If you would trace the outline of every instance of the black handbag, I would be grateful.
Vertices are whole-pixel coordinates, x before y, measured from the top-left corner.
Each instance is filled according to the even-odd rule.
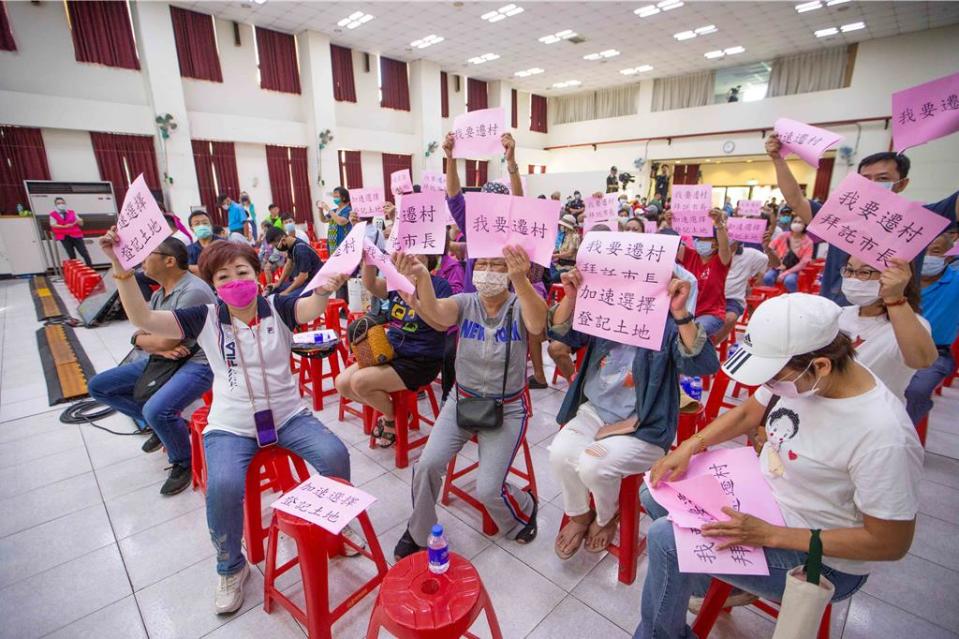
[[[182,366],[191,359],[194,354],[199,350],[199,346],[196,345],[190,349],[190,354],[180,359],[172,360],[161,356],[151,355],[143,371],[135,384],[133,391],[133,401],[145,402],[151,398],[165,383],[169,381]]]
[[[460,398],[457,391],[456,417],[458,426],[465,430],[474,432],[495,430],[501,427],[503,423],[503,411],[512,337],[512,322],[514,301],[510,306],[507,312],[505,328],[507,342],[506,355],[504,365],[501,398],[488,398],[474,397]]]

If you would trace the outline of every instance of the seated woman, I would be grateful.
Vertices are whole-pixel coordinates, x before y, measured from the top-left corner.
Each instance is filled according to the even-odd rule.
[[[657,351],[590,337],[584,367],[573,381],[557,416],[557,421],[565,426],[554,438],[549,448],[551,465],[562,486],[564,509],[570,521],[559,531],[554,550],[561,559],[568,559],[578,551],[584,540],[588,551],[601,553],[609,546],[618,526],[618,498],[621,481],[626,476],[645,472],[668,451],[676,435],[679,413],[679,375],[701,376],[715,373],[719,367],[718,358],[702,327],[695,321],[686,306],[691,287],[690,283],[674,277],[669,285],[670,307],[661,350]],[[549,325],[551,335],[563,339],[580,334],[570,329],[582,276],[576,268],[563,275],[565,298],[552,310]],[[594,498],[595,510],[590,505],[590,493]]]
[[[396,291],[388,291],[385,279],[378,277],[374,266],[364,265],[362,269],[363,284],[374,297],[389,302],[387,336],[394,352],[394,358],[386,364],[361,368],[355,363],[343,371],[335,380],[335,386],[340,394],[348,399],[369,405],[382,414],[372,431],[382,449],[390,447],[396,442],[394,412],[390,393],[405,390],[416,391],[434,381],[442,368],[446,336],[445,331],[437,331],[410,305],[407,296]],[[452,293],[448,281],[436,276],[429,276],[429,280],[437,298],[449,298]],[[426,255],[419,255],[414,258],[426,268],[428,260]],[[436,256],[429,256],[429,266],[434,267],[437,260]]]
[[[508,246],[503,249],[504,258],[479,258],[474,264],[471,278],[478,292],[458,294],[449,299],[437,299],[428,273],[422,263],[413,256],[398,253],[394,258],[398,268],[416,284],[417,292],[413,307],[436,329],[442,331],[456,324],[460,329],[456,363],[456,390],[444,405],[414,470],[412,487],[413,511],[406,531],[393,551],[397,559],[425,549],[430,530],[437,520],[435,505],[449,461],[475,434],[478,439],[480,461],[476,476],[476,497],[482,502],[502,533],[522,544],[531,542],[536,536],[537,501],[529,492],[519,490],[506,480],[514,456],[525,434],[528,416],[525,395],[528,334],[545,332],[546,305],[527,278],[530,264],[527,254],[521,248]],[[470,397],[502,399],[502,423],[496,428],[473,431],[460,428],[457,421],[457,407],[461,399]],[[511,282],[516,293],[508,289]]]
[[[793,218],[789,226],[790,232],[781,234],[771,241],[769,248],[779,259],[780,264],[768,270],[763,279],[764,286],[772,286],[778,283],[782,283],[788,292],[793,293],[798,290],[798,274],[813,258],[814,244],[811,238],[807,236],[805,224],[797,218]]]
[[[150,310],[140,294],[130,271],[123,271],[115,254],[116,226],[100,239],[100,246],[113,265],[113,273],[124,309],[132,324],[156,336],[182,340],[195,340],[202,347],[213,374],[213,400],[203,438],[208,477],[206,500],[208,525],[216,554],[219,582],[214,596],[217,614],[231,613],[242,607],[244,583],[251,572],[242,552],[244,491],[248,465],[261,446],[276,445],[294,452],[326,476],[351,479],[348,448],[316,418],[304,404],[298,392],[296,380],[288,371],[293,327],[311,322],[324,313],[328,297],[346,280],[345,276],[334,278],[304,298],[258,296],[259,261],[252,247],[231,242],[215,242],[204,249],[198,262],[202,278],[215,288],[221,302],[172,310]],[[359,545],[363,542],[349,528],[343,534]]]
[[[763,547],[769,575],[717,575],[725,582],[767,600],[782,601],[787,572],[804,563],[812,535],[820,533],[824,553],[822,573],[835,587],[833,602],[848,598],[864,584],[874,561],[894,561],[906,555],[914,534],[924,453],[902,403],[867,368],[857,363],[851,338],[840,330],[841,307],[821,296],[788,293],[763,302],[752,315],[741,348],[722,365],[726,375],[748,386],[764,384],[749,400],[725,413],[655,464],[648,480],[652,483],[682,478],[693,454],[757,430],[768,411],[770,428],[759,458],[761,470],[786,522],[784,526],[775,526],[759,518],[723,508],[730,520],[703,525],[702,534],[716,541],[719,548],[742,545]],[[690,595],[704,595],[712,575],[685,573],[679,570],[673,524],[644,488],[641,496],[645,510],[655,519],[647,534],[648,571],[642,592],[641,619],[634,638],[692,637],[686,616]]]
[[[698,237],[694,239],[695,250],[689,250],[681,241],[676,258],[682,266],[696,277],[698,284],[698,296],[695,314],[696,321],[704,328],[707,336],[711,337],[722,329],[725,319],[726,306],[725,291],[725,283],[732,259],[732,254],[727,232],[725,215],[720,208],[712,208],[709,213],[714,223],[714,234],[709,237]]]
[[[929,322],[920,315],[920,293],[908,261],[892,258],[890,267],[880,272],[856,257],[851,256],[842,271],[842,293],[851,306],[843,307],[838,327],[852,338],[858,362],[870,369],[901,401],[905,402],[905,391],[916,371],[931,366],[938,356]]]

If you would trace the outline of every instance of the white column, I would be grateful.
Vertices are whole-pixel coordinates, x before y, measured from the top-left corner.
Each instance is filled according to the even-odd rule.
[[[419,183],[424,170],[442,171],[442,163],[443,121],[441,115],[440,67],[434,63],[423,60],[418,60],[409,64],[410,82],[411,108],[414,119],[414,132],[418,142],[418,152],[413,155],[413,182]],[[436,142],[437,148],[428,159],[425,155],[426,148],[432,142]]]
[[[511,108],[511,95],[512,87],[507,83],[503,81],[494,81],[488,83],[488,104],[490,108],[495,107],[502,107],[504,110],[507,128],[513,135],[516,139],[516,132],[511,126],[512,111]],[[507,173],[503,155],[499,155],[489,158],[489,180],[506,177]]]
[[[186,223],[192,205],[201,204],[193,157],[190,130],[169,7],[167,3],[137,2],[131,4],[132,15],[140,56],[140,61],[148,99],[154,116],[168,113],[172,115],[178,127],[164,143],[159,130],[154,133],[160,177],[172,211]]]
[[[335,138],[337,134],[335,104],[333,89],[330,43],[328,36],[317,32],[307,31],[297,35],[300,55],[300,68],[304,103],[307,123],[309,172],[311,177],[311,189],[313,202],[320,199],[328,199],[327,193],[338,184],[339,166],[335,140],[319,151],[319,132],[329,129]],[[320,226],[315,205],[311,204],[315,226]]]

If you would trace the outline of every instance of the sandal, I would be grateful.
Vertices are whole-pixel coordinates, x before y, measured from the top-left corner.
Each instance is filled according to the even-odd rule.
[[[408,528],[398,542],[394,550],[394,560],[399,561],[408,556],[415,553],[426,550],[426,548],[418,545],[412,537]]]
[[[524,544],[528,544],[535,540],[538,532],[537,523],[538,502],[536,497],[531,491],[527,490],[533,501],[533,505],[528,522],[517,534],[514,539],[517,543]]]
[[[586,534],[585,547],[588,552],[595,553],[600,553],[606,551],[612,542],[613,537],[619,524],[620,516],[618,512],[607,524],[599,528],[598,532],[593,535]],[[604,546],[598,547],[593,543],[597,536],[605,534],[607,531],[609,535]],[[594,519],[590,527],[591,528],[595,525],[599,526]]]
[[[380,416],[376,421],[371,430],[371,435],[374,439],[378,439],[382,437],[385,427],[384,422],[386,421],[384,417]]]
[[[554,550],[558,557],[564,561],[569,559],[578,552],[581,547],[592,522],[585,524],[570,519],[568,523],[561,529],[554,545]],[[570,546],[572,550],[562,550],[560,540],[564,530],[571,527],[579,527],[579,529],[572,533],[569,538],[571,542]]]
[[[396,441],[395,422],[389,422],[383,418],[378,424],[380,427],[380,432],[376,442],[378,447],[384,449],[389,448],[395,445]],[[389,427],[395,430],[385,430]]]

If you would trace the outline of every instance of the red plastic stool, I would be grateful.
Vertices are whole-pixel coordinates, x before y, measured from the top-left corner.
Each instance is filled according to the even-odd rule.
[[[498,532],[498,528],[484,505],[475,497],[453,483],[458,479],[472,472],[478,468],[480,462],[475,462],[458,471],[454,470],[458,456],[454,455],[448,465],[441,500],[442,505],[449,505],[451,493],[479,511],[482,517],[484,533],[491,536]],[[530,450],[524,433],[521,444],[526,468],[525,472],[518,469],[512,463],[508,473],[514,475],[527,482],[526,490],[538,499],[538,494]],[[470,441],[477,442],[477,437],[473,436]]]
[[[362,513],[357,517],[370,550],[360,548],[344,537],[334,535],[316,525],[284,512],[275,511],[270,528],[264,582],[264,610],[271,614],[274,604],[278,604],[287,610],[295,619],[305,626],[311,639],[332,639],[332,625],[377,587],[388,573],[388,566],[367,513]],[[342,553],[343,544],[349,545],[375,564],[376,574],[331,610],[329,598],[329,585],[330,573],[328,557]],[[301,572],[305,602],[305,611],[280,592],[275,580],[298,564]],[[297,545],[297,556],[282,565],[277,565],[277,546],[280,532],[291,537]]]
[[[920,421],[916,426],[917,434],[919,438],[921,444],[924,449],[925,447],[928,428],[928,423],[929,417],[927,413]]]
[[[393,404],[396,439],[394,447],[395,453],[395,463],[398,468],[406,468],[409,464],[409,452],[426,444],[428,436],[423,436],[410,442],[410,430],[419,430],[421,421],[432,426],[439,414],[439,406],[431,385],[427,384],[415,392],[407,390],[390,393],[391,400]],[[433,414],[433,419],[421,415],[418,409],[418,392],[425,392],[430,403]],[[373,425],[380,416],[379,411],[373,411],[372,418],[368,422],[364,418],[364,429],[370,427],[370,448],[376,448],[377,444],[371,433]]]
[[[585,346],[576,350],[574,354],[574,358],[575,372],[579,372],[585,360],[586,348]],[[554,368],[554,375],[552,380],[552,384],[556,384],[560,375],[558,368]]]
[[[706,407],[701,404],[696,412],[680,412],[677,430],[676,441],[676,446],[681,444],[707,425],[706,414]]]
[[[733,590],[733,586],[716,578],[713,578],[703,602],[702,607],[692,626],[693,632],[700,639],[706,639],[720,613],[729,609],[724,607],[726,599]],[[818,639],[830,639],[831,603],[825,609],[821,622],[818,634]],[[751,605],[768,614],[774,618],[778,618],[778,608],[760,600],[756,600]]]
[[[264,560],[264,543],[268,536],[268,529],[263,527],[261,496],[267,489],[282,493],[287,492],[309,478],[309,473],[303,459],[291,452],[277,446],[261,449],[253,458],[247,471],[244,504],[244,538],[246,542],[248,562],[255,564]],[[294,477],[290,467],[291,461],[298,477]]]
[[[709,423],[717,418],[723,408],[731,409],[738,406],[726,400],[726,393],[731,380],[721,369],[715,375],[714,383],[709,392],[705,406],[705,423]],[[736,382],[733,391],[733,396],[738,397],[745,389],[750,395],[759,387],[752,387]]]
[[[435,575],[429,571],[427,553],[419,552],[405,558],[392,567],[384,579],[372,613],[366,636],[370,639],[378,638],[381,627],[400,639],[452,639],[458,637],[476,638],[468,630],[481,613],[485,611],[492,639],[503,638],[491,601],[475,567],[466,559],[455,553],[449,553],[450,566],[444,574]]]
[[[341,371],[337,353],[333,352],[329,356],[321,357],[313,357],[301,356],[298,368],[299,378],[298,387],[301,398],[308,394],[312,399],[312,410],[321,411],[324,407],[323,398],[338,393],[333,383]],[[323,389],[323,381],[329,379],[331,384],[330,388]],[[324,362],[328,362],[329,372],[324,372]]]
[[[207,483],[207,473],[206,469],[202,433],[208,422],[208,417],[210,409],[209,405],[205,405],[196,409],[191,416],[189,423],[191,450],[191,461],[192,489],[200,488],[205,494]]]
[[[621,583],[628,585],[634,583],[637,572],[638,558],[646,549],[647,539],[639,535],[640,528],[639,524],[640,516],[643,510],[639,497],[640,488],[644,479],[644,473],[626,476],[622,480],[619,495],[620,515],[619,544],[609,544],[607,551],[618,559],[619,564],[618,579]],[[564,514],[559,528],[563,527],[569,522],[569,517]],[[591,507],[593,501],[591,496]]]
[[[550,306],[563,300],[565,296],[565,289],[561,283],[556,283],[551,285],[547,296],[547,305]]]
[[[202,394],[202,400],[204,404],[208,407],[212,405],[213,397],[212,389]]]

